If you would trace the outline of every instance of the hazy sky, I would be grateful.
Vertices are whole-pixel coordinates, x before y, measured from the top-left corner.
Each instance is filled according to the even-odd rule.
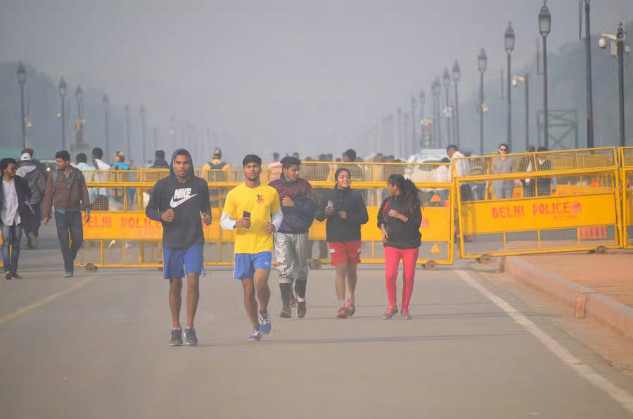
[[[221,131],[227,130],[256,151],[300,151],[311,154],[321,151],[342,151],[348,140],[399,106],[408,107],[411,96],[423,89],[428,93],[432,80],[458,59],[462,69],[462,98],[472,94],[477,76],[476,58],[482,46],[488,51],[490,76],[495,78],[506,63],[502,39],[509,20],[516,31],[515,68],[534,59],[535,41],[539,37],[537,19],[542,0],[391,0],[326,0],[318,1],[284,0],[197,1],[185,0],[0,0],[0,61],[24,60],[56,78],[62,75],[71,83],[107,90],[113,103],[145,104],[157,124],[165,124],[170,115]],[[553,49],[567,42],[578,42],[578,0],[549,0],[553,23],[549,42]],[[633,0],[593,0],[593,32],[614,31],[619,20],[633,20]]]

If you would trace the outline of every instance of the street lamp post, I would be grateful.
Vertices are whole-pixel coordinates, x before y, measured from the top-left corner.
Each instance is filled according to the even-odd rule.
[[[58,92],[60,97],[61,105],[61,123],[62,145],[62,150],[66,150],[65,124],[66,120],[65,111],[65,98],[67,90],[67,86],[65,81],[62,76],[58,85]]]
[[[547,57],[547,37],[551,30],[551,15],[546,3],[547,0],[544,0],[544,3],[540,10],[538,18],[540,33],[543,39],[543,58],[544,94],[544,145],[547,149],[549,146],[549,129],[548,106],[548,80]]]
[[[402,112],[401,108],[397,108],[397,122],[396,120],[397,127],[397,141],[398,143],[397,152],[402,155],[407,154],[402,150],[403,145],[402,120]]]
[[[438,76],[432,85],[432,93],[434,97],[435,105],[434,117],[436,133],[434,144],[435,147],[442,147],[442,137],[440,111],[440,104],[441,84]]]
[[[141,154],[142,162],[145,162],[146,156],[146,110],[144,106],[141,106],[140,109],[141,124],[142,132],[142,152]]]
[[[21,117],[22,139],[22,145],[23,149],[26,148],[27,139],[26,128],[25,102],[24,97],[24,87],[26,80],[26,69],[21,60],[18,65],[17,72],[17,77],[18,83],[20,87],[21,107]]]
[[[461,74],[461,70],[459,65],[457,61],[455,61],[452,71],[454,85],[455,99],[455,109],[454,113],[455,129],[454,131],[455,143],[459,148],[460,145],[460,137],[459,114],[459,106],[458,87],[458,83],[460,79]]]
[[[449,95],[450,83],[451,77],[447,68],[446,67],[443,76],[443,85],[445,90],[446,106],[445,110],[445,114],[447,129],[447,144],[451,144],[453,140],[452,134],[451,123],[451,108],[449,99]]]
[[[425,118],[425,95],[424,91],[420,91],[419,95],[420,111],[420,124]],[[421,148],[429,148],[429,144],[425,144],[425,131],[426,127],[422,128],[421,126],[420,147]]]
[[[624,44],[626,36],[622,23],[620,23],[616,35],[602,34],[598,44],[603,49],[607,47],[607,39],[612,40],[611,49],[611,54],[617,56],[618,64],[619,106],[620,145],[621,147],[625,147],[625,124],[624,81],[624,53],[630,51],[629,47]],[[613,41],[615,44],[615,50],[613,47]]]
[[[512,84],[515,88],[519,82],[524,82],[525,86],[525,147],[527,148],[529,144],[529,77],[527,73],[523,76],[514,76],[512,79]]]
[[[480,122],[480,155],[484,155],[484,74],[487,68],[487,56],[485,50],[482,48],[478,57],[478,67],[480,74],[480,100],[479,104]]]
[[[507,140],[509,149],[512,150],[512,113],[511,90],[511,54],[514,48],[515,42],[515,34],[513,29],[511,23],[509,23],[504,36],[505,44],[505,49],[507,53],[507,103],[508,101],[507,110]]]
[[[415,96],[412,96],[411,101],[411,115],[412,135],[412,139],[411,144],[412,150],[412,154],[416,154],[416,136],[417,138],[416,129],[417,122],[416,111],[416,100]]]
[[[594,135],[593,112],[592,83],[591,45],[590,18],[590,0],[584,0],[585,6],[585,29],[586,33],[585,37],[586,55],[586,73],[587,107],[587,148],[594,148]]]
[[[131,159],[131,146],[130,125],[130,107],[127,103],[124,107],[125,118],[126,128],[127,151],[127,158],[128,164]]]
[[[102,102],[104,109],[104,118],[105,148],[105,156],[109,156],[109,98],[107,94],[103,94]]]
[[[77,110],[76,133],[76,147],[81,147],[83,143],[83,91],[80,85],[78,85],[75,92],[77,104]]]

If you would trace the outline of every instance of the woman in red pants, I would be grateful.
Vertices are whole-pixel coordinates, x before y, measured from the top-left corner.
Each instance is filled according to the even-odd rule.
[[[398,313],[396,293],[396,284],[399,262],[403,260],[404,280],[402,298],[402,316],[407,320],[411,319],[409,311],[409,304],[413,290],[415,271],[421,240],[420,227],[422,219],[421,210],[421,203],[418,195],[419,191],[411,181],[398,174],[393,174],[388,179],[388,188],[391,195],[382,202],[377,218],[377,225],[381,229],[385,250],[385,264],[386,284],[389,306],[383,316],[386,320],[391,318]]]

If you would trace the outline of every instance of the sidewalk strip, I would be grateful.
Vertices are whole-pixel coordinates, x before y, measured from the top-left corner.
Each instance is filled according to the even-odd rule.
[[[607,394],[629,412],[633,414],[633,396],[610,381],[583,363],[555,340],[541,329],[534,323],[508,303],[484,287],[471,277],[467,271],[457,271],[463,281],[481,293],[513,319],[515,322],[523,327],[544,345],[566,365],[576,372],[576,373]]]
[[[22,315],[28,313],[45,305],[65,295],[78,290],[84,287],[94,280],[96,278],[87,278],[73,285],[68,289],[51,294],[46,297],[31,304],[19,308],[11,313],[0,318],[0,326],[1,326],[8,322],[16,319]]]

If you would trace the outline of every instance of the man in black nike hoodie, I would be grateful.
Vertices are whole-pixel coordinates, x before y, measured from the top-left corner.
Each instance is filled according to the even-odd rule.
[[[196,345],[198,341],[193,324],[199,298],[199,276],[203,271],[203,259],[204,237],[202,224],[211,225],[211,212],[208,185],[203,179],[195,176],[190,153],[184,149],[178,149],[173,154],[170,165],[170,176],[159,180],[152,189],[146,211],[147,217],[156,221],[160,221],[163,227],[163,254],[164,278],[170,281],[169,299],[172,317],[172,328],[170,345],[174,346],[183,344],[180,322],[182,279],[187,274],[187,321],[185,331],[185,344]]]

